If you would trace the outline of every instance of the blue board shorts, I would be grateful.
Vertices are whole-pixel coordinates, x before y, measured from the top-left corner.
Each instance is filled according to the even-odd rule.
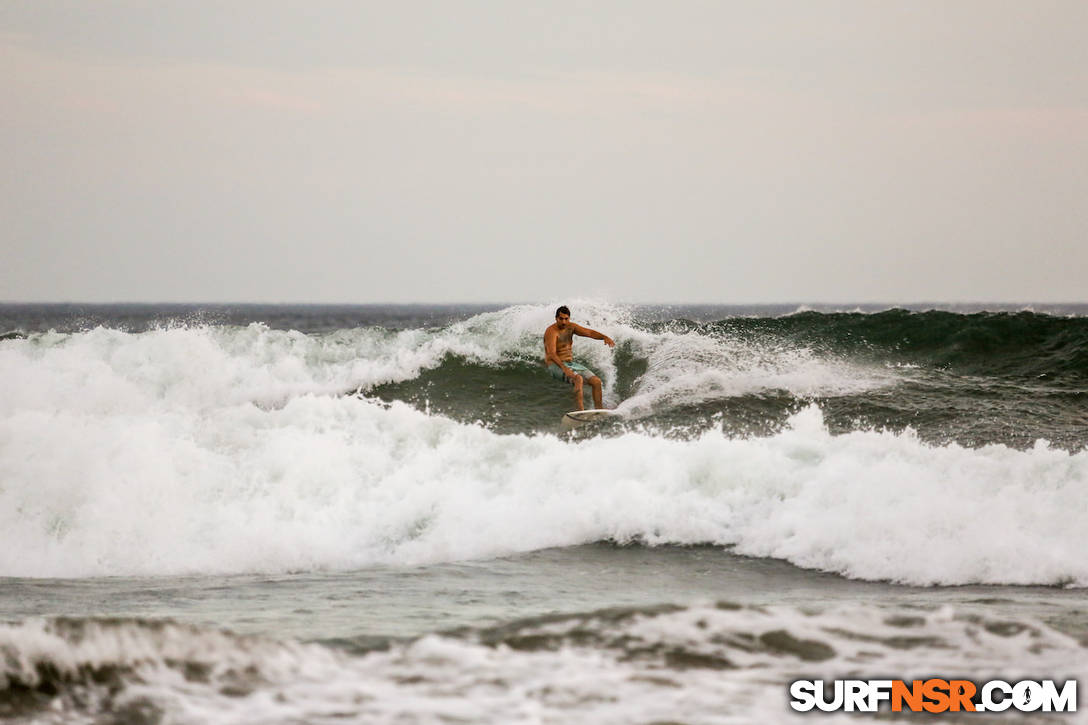
[[[582,364],[575,362],[566,362],[566,366],[571,369],[574,373],[581,375],[587,382],[589,378],[597,376],[594,372]],[[568,380],[563,370],[556,363],[549,363],[547,367],[552,377],[558,380],[572,384],[572,381]]]

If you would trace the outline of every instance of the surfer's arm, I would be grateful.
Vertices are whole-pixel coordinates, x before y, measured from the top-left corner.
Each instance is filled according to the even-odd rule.
[[[578,325],[574,323],[570,323],[574,333],[580,336],[601,340],[610,347],[614,347],[615,345],[614,341],[609,337],[597,331]]]

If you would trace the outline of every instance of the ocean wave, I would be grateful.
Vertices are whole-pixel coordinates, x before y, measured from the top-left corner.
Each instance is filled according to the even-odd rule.
[[[1083,384],[1088,366],[1088,318],[1082,316],[1057,316],[1028,310],[961,313],[939,310],[911,311],[904,309],[891,309],[878,312],[818,312],[800,309],[793,314],[772,318],[739,318],[706,323],[704,331],[725,331],[742,338],[772,337],[834,353],[875,357],[892,362],[911,362],[931,368],[950,367],[961,372],[1035,380],[1059,380]]]
[[[522,434],[498,434],[485,426],[344,392],[368,391],[440,368],[451,356],[494,371],[513,366],[538,371],[540,334],[554,310],[540,305],[504,308],[434,329],[360,328],[313,335],[264,327],[172,327],[133,334],[99,327],[82,333],[39,333],[0,343],[0,575],[33,577],[288,571],[451,561],[603,541],[653,545],[709,543],[854,578],[924,584],[998,583],[1088,585],[1088,537],[1075,505],[1088,483],[1088,451],[1055,450],[1044,442],[1022,451],[995,444],[973,448],[924,441],[910,429],[829,432],[821,407],[803,400],[889,388],[915,370],[872,365],[714,328],[665,330],[637,325],[626,308],[584,301],[579,319],[598,329],[614,330],[623,350],[615,356],[602,344],[579,340],[585,359],[623,393],[622,420],[630,424],[605,436],[563,440],[547,424]],[[705,421],[692,435],[675,437],[642,416],[720,396],[760,395],[777,389],[793,395],[798,409],[781,429],[748,435]]]
[[[248,403],[271,407],[303,394],[323,395],[372,390],[381,385],[411,381],[453,359],[494,369],[519,365],[535,371],[542,370],[542,332],[551,321],[551,308],[525,305],[484,313],[442,327],[393,330],[376,327],[345,329],[314,335],[271,329],[257,322],[246,326],[172,326],[135,333],[100,327],[77,333],[38,332],[0,345],[0,411],[56,409],[106,413],[186,409]],[[621,344],[619,356],[595,340],[578,340],[577,357],[604,377],[607,399],[614,401],[621,393],[630,412],[688,405],[715,399],[778,391],[799,397],[840,395],[869,390],[896,380],[882,365],[857,365],[840,357],[818,355],[804,345],[736,338],[714,332],[653,330],[632,322],[629,308],[585,303],[578,318],[589,326],[609,331]]]
[[[856,578],[927,584],[999,583],[1088,585],[1088,567],[1080,553],[1088,547],[1088,535],[1075,505],[1088,483],[1088,451],[1071,453],[1039,443],[1025,452],[996,444],[976,449],[925,444],[914,433],[864,430],[832,436],[814,404],[794,415],[784,429],[767,437],[733,437],[714,427],[687,441],[647,431],[570,441],[550,435],[507,435],[423,412],[402,403],[380,404],[366,398],[305,394],[274,407],[214,402],[199,391],[184,405],[155,405],[113,393],[67,406],[8,408],[0,420],[0,575],[37,577],[345,569],[379,563],[410,564],[488,557],[603,540],[653,545],[709,543]]]

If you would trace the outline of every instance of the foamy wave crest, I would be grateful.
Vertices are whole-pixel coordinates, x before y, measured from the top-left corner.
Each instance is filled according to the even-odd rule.
[[[784,391],[797,397],[833,396],[854,394],[893,384],[899,379],[886,370],[828,357],[821,357],[809,349],[767,342],[760,343],[697,332],[652,334],[634,331],[630,337],[632,347],[647,360],[647,370],[640,377],[633,395],[617,407],[629,415],[640,416],[660,408],[697,404],[711,400]]]
[[[326,394],[412,379],[452,355],[490,366],[514,360],[542,360],[542,330],[552,322],[553,308],[526,305],[478,315],[443,328],[390,331],[378,328],[343,329],[327,335],[308,335],[295,331],[272,330],[256,322],[244,328],[225,326],[173,326],[136,334],[101,327],[75,334],[49,333],[4,341],[0,348],[0,412],[28,409],[59,409],[105,412],[146,409],[150,406],[173,408],[245,403],[274,404],[302,394]],[[585,303],[581,320],[590,325],[627,330],[625,308]],[[607,348],[600,345],[578,351],[604,373],[615,372]]]
[[[439,333],[423,330],[387,331],[379,329],[344,330],[325,336],[310,336],[294,331],[275,331],[256,323],[245,327],[181,327],[134,334],[102,328],[71,335],[52,333],[6,342],[0,351],[0,411],[63,409],[105,414],[145,411],[151,408],[174,410],[251,403],[268,406],[302,394],[329,394],[417,377],[421,370],[436,366],[450,353],[483,362],[498,362],[503,346],[484,333],[466,334],[456,330]]]
[[[322,336],[270,329],[256,322],[246,327],[176,326],[135,334],[101,327],[77,334],[31,334],[28,339],[5,340],[0,347],[0,413],[24,410],[59,410],[106,414],[200,408],[251,403],[267,407],[304,394],[331,394],[409,380],[455,356],[482,365],[494,366],[542,360],[542,333],[554,314],[552,306],[524,305],[478,315],[443,328],[391,331],[378,328],[346,329]],[[648,365],[623,408],[628,414],[643,414],[658,408],[776,389],[800,397],[854,393],[897,381],[888,371],[821,357],[807,350],[698,333],[651,333],[631,323],[630,309],[598,302],[575,301],[579,321],[608,333]],[[610,400],[617,380],[615,359],[608,347],[585,340],[577,345],[578,357],[603,376]]]

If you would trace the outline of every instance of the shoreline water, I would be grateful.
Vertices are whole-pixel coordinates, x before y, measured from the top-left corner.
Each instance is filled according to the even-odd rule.
[[[887,678],[1052,679],[1061,682],[1088,677],[1088,619],[1082,590],[1001,586],[914,587],[854,580],[803,570],[776,560],[747,559],[710,547],[625,547],[597,544],[481,561],[333,573],[58,580],[0,580],[0,649],[6,656],[0,693],[0,718],[21,723],[225,723],[442,722],[459,718],[481,723],[640,722],[730,723],[802,721],[787,705],[788,684],[797,679]],[[1084,722],[1081,714],[946,715],[942,722]],[[882,722],[886,713],[825,716],[831,722]]]
[[[466,627],[483,628],[536,617],[580,614],[613,607],[648,608],[665,605],[688,606],[718,602],[742,602],[748,605],[826,608],[842,604],[880,604],[887,607],[954,608],[958,610],[1040,621],[1088,645],[1088,612],[1080,612],[1086,590],[1076,587],[995,585],[918,586],[850,579],[833,574],[803,569],[780,560],[739,556],[713,546],[677,547],[619,546],[601,543],[530,552],[516,556],[408,567],[384,566],[351,571],[264,574],[54,579],[0,578],[0,620],[12,621],[30,617],[166,618],[201,626],[223,626],[241,634],[275,634],[307,642],[354,637],[404,639]]]

